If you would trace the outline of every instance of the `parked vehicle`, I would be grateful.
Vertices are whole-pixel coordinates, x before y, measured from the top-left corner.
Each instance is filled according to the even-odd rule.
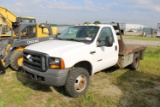
[[[13,13],[4,7],[1,7],[0,5],[0,20],[1,18],[6,25],[2,25],[4,24],[1,22],[2,26],[2,30],[3,29],[0,34],[0,35],[5,37],[6,36],[12,36],[8,34],[6,33],[10,31],[11,31],[12,27],[12,22],[17,22],[21,23],[19,22],[30,23],[36,23],[36,19],[34,17],[26,16],[18,17]]]
[[[136,70],[139,64],[139,61],[143,59],[143,53],[147,46],[134,45],[130,45],[124,44],[121,34],[119,41],[114,29],[119,29],[119,23],[118,26],[114,26],[107,24],[91,24],[89,25],[83,25],[73,26],[67,29],[59,35],[57,39],[46,41],[42,43],[39,43],[26,47],[24,51],[24,59],[22,67],[25,73],[32,79],[40,83],[48,85],[57,86],[65,86],[65,89],[69,96],[73,97],[77,97],[84,94],[87,90],[89,86],[90,80],[90,76],[104,69],[117,65],[121,68],[128,66],[130,66],[131,69]]]
[[[55,38],[54,37],[52,33],[52,29],[51,26],[45,23],[38,24],[34,23],[22,23],[14,22],[16,23],[12,23],[12,28],[13,28],[12,32],[12,36],[11,37],[7,37],[3,38],[0,37],[0,62],[1,64],[0,71],[6,72],[3,70],[10,65],[13,69],[17,71],[21,67],[23,59],[23,51],[26,46],[36,43],[48,40]],[[15,34],[16,32],[16,36],[13,36],[13,30]]]
[[[12,23],[16,22],[17,23],[27,23],[25,24],[30,23],[36,23],[36,18],[29,16],[24,16],[18,17],[13,13],[4,7],[1,7],[0,5],[0,18],[1,19],[2,19],[2,21],[1,20],[0,20],[0,33],[0,37],[6,38],[11,37],[11,31],[13,29],[12,27]],[[42,34],[41,31],[42,31],[41,26],[40,28],[38,22],[36,26],[37,28],[36,27],[37,31],[37,35],[39,35],[39,33]],[[50,28],[52,28],[52,32],[55,36],[57,33],[57,27],[53,26]],[[15,32],[12,36],[20,36],[16,34]],[[45,36],[47,35],[43,33],[43,36]],[[2,23],[2,22],[3,21],[5,23]]]

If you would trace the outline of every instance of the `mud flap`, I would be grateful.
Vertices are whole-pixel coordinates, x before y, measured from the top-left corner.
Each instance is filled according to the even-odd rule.
[[[5,74],[5,72],[6,72],[4,67],[0,59],[0,74]]]

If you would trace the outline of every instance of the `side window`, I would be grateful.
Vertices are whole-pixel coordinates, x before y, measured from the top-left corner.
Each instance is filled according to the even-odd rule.
[[[23,38],[35,38],[36,36],[36,26],[26,26],[21,32]]]
[[[111,29],[112,28],[107,27],[103,27],[100,33],[98,38],[99,44],[100,45],[105,45],[105,40],[107,36],[112,38],[112,39],[114,43],[114,38],[113,33]]]

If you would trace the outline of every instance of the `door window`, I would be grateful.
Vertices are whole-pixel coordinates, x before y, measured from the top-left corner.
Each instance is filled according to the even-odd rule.
[[[114,42],[113,32],[112,32],[111,28],[107,27],[106,27],[102,28],[102,29],[98,38],[98,41],[100,46],[104,46],[105,45],[105,41],[106,37],[111,37],[113,42]]]

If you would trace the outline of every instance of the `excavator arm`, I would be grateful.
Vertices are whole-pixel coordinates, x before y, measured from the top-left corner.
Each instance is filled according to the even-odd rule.
[[[11,28],[12,28],[12,22],[16,22],[16,18],[18,17],[11,12],[5,8],[4,7],[0,7],[0,17],[3,21],[4,22]]]
[[[19,22],[32,23],[36,23],[36,19],[33,17],[28,16],[18,17],[10,11],[9,10],[5,8],[0,6],[0,17],[3,21],[4,22],[12,29],[12,22]]]

